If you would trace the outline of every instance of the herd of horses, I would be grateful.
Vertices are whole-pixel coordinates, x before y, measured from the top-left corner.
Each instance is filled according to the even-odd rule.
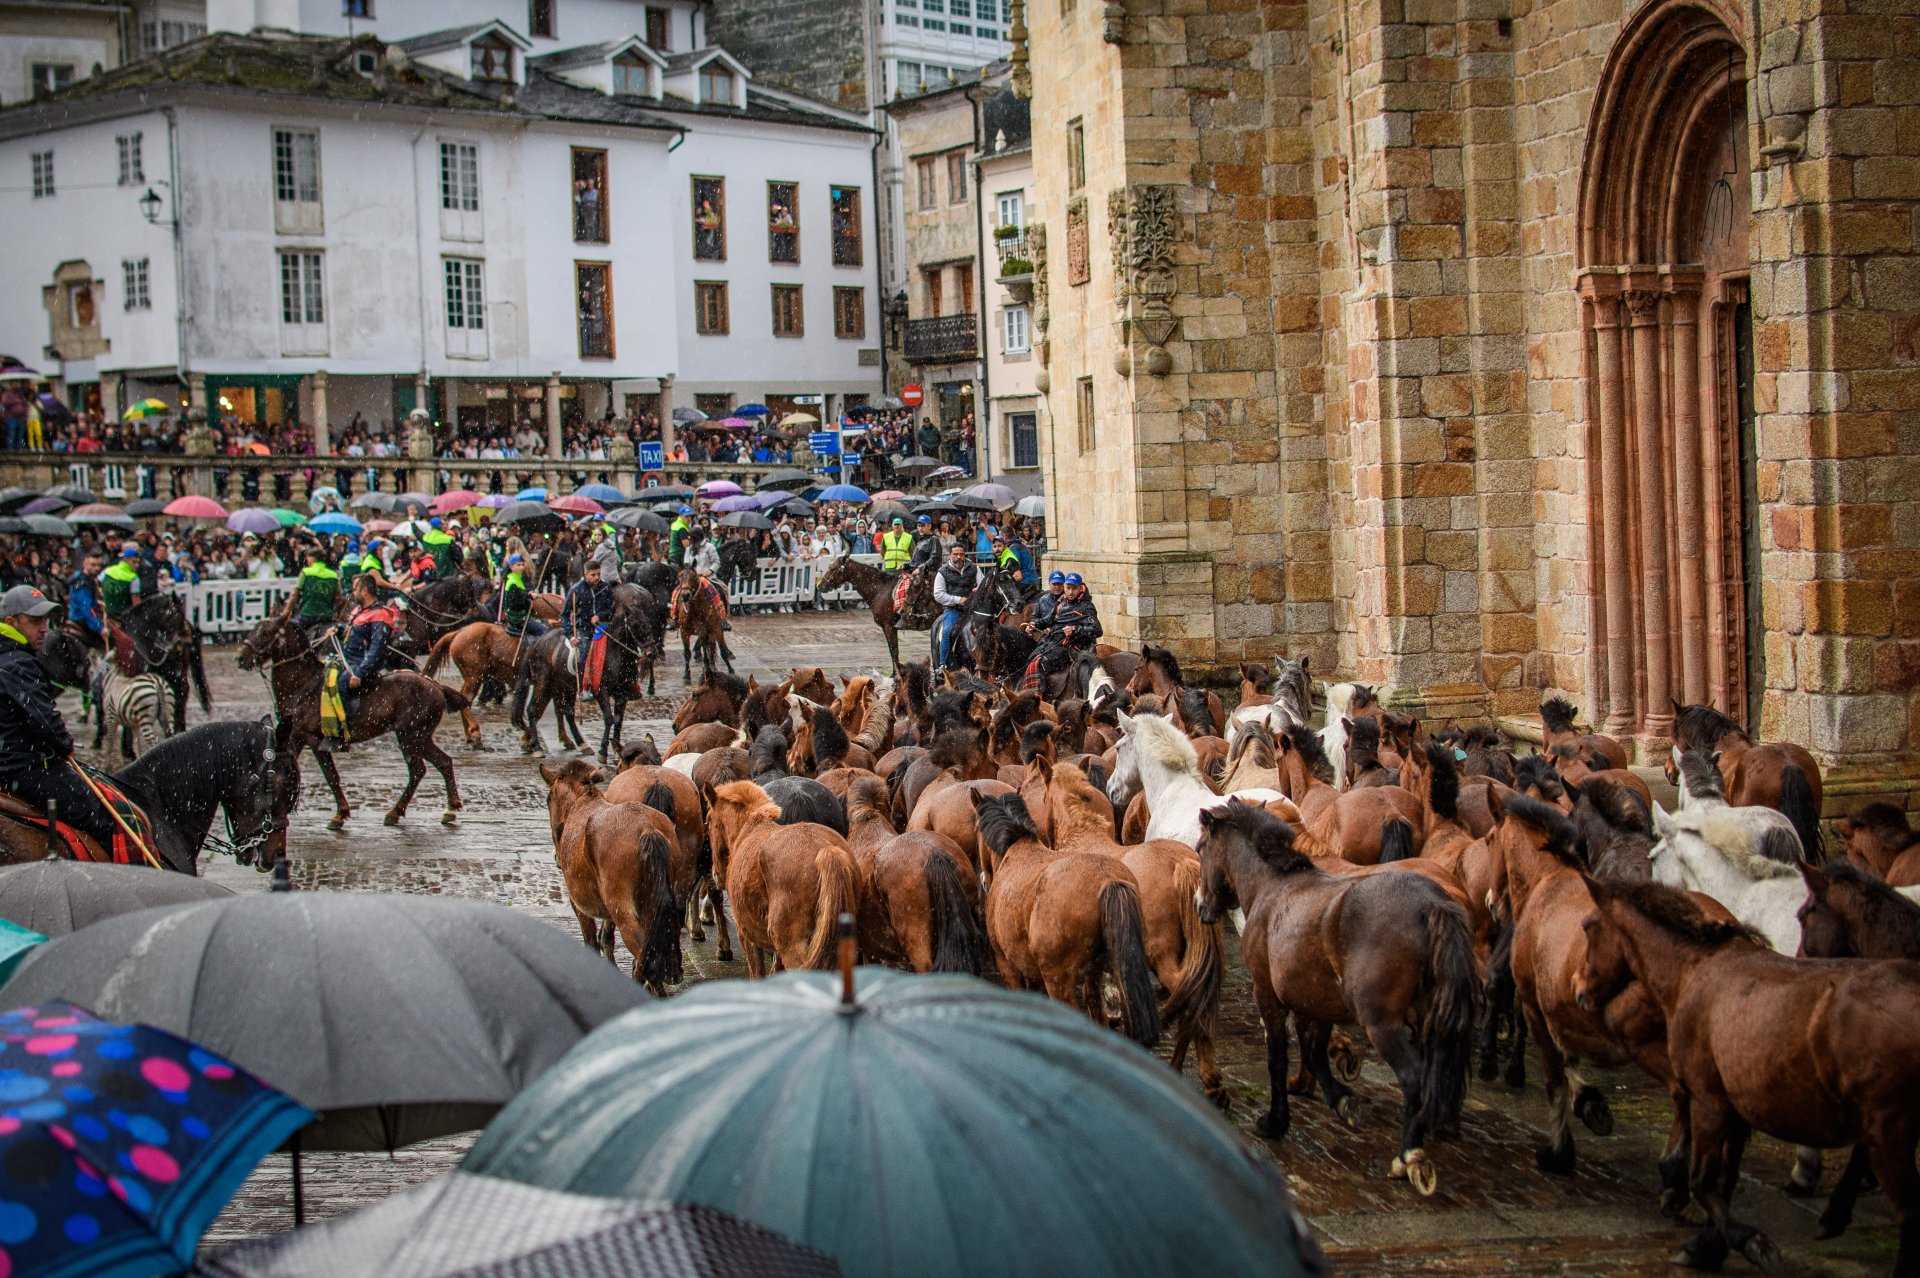
[[[1176,1069],[1193,1053],[1200,1088],[1223,1108],[1230,1103],[1214,1047],[1233,926],[1267,1042],[1269,1101],[1253,1125],[1264,1138],[1286,1137],[1293,1096],[1315,1095],[1350,1127],[1362,1119],[1354,1082],[1366,1048],[1388,1068],[1403,1097],[1391,1175],[1431,1195],[1440,1171],[1429,1144],[1458,1134],[1470,1076],[1524,1086],[1531,1040],[1552,1115],[1536,1166],[1556,1176],[1575,1172],[1574,1124],[1609,1134],[1612,1109],[1582,1067],[1637,1065],[1667,1092],[1674,1119],[1658,1168],[1662,1208],[1676,1217],[1692,1202],[1706,1215],[1681,1260],[1711,1270],[1736,1251],[1770,1272],[1781,1265],[1774,1243],[1730,1211],[1744,1149],[1755,1130],[1802,1147],[1789,1193],[1811,1193],[1823,1148],[1849,1151],[1820,1223],[1825,1237],[1847,1228],[1859,1193],[1876,1181],[1900,1219],[1899,1274],[1920,1266],[1920,900],[1920,837],[1882,804],[1836,823],[1833,858],[1818,820],[1822,781],[1813,759],[1795,746],[1757,741],[1710,707],[1679,707],[1668,773],[1680,801],[1668,812],[1613,738],[1579,729],[1574,707],[1550,700],[1538,748],[1517,755],[1493,726],[1426,725],[1355,683],[1326,687],[1324,728],[1307,660],[1245,665],[1232,713],[1214,690],[1187,686],[1172,654],[1150,647],[1141,654],[1104,651],[1075,667],[1055,699],[915,662],[839,681],[805,668],[772,685],[711,670],[680,706],[670,743],[627,746],[613,775],[585,759],[544,765],[555,850],[585,942],[612,958],[616,935],[635,956],[634,978],[666,994],[681,972],[681,939],[711,925],[718,957],[731,957],[730,918],[750,974],[834,965],[837,920],[851,914],[863,959],[918,971],[963,972],[1046,993],[1143,1045],[1169,1038]]]

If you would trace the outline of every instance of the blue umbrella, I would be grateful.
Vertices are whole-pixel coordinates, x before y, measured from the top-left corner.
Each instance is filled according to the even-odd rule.
[[[855,485],[845,484],[836,484],[828,487],[820,493],[819,499],[823,501],[838,502],[867,502],[870,498],[865,491]]]
[[[329,512],[312,518],[307,525],[309,530],[326,535],[354,535],[362,531],[362,524],[352,516],[339,512]]]
[[[43,934],[0,918],[0,985],[9,979],[22,960],[37,947],[49,939]]]
[[[543,487],[530,487],[521,490],[515,494],[515,501],[537,501],[544,502],[547,497],[547,489]]]
[[[0,1251],[11,1273],[46,1277],[135,1278],[184,1270],[192,1264],[201,1235],[258,1163],[313,1117],[311,1112],[221,1058],[165,1031],[99,1020],[70,1004],[56,1001],[0,1013]]]
[[[751,417],[764,416],[770,413],[769,407],[763,404],[754,403],[736,407],[732,411],[734,415],[741,417]]]
[[[627,498],[618,488],[611,485],[599,483],[590,483],[577,488],[575,495],[585,497],[603,505],[626,502]]]

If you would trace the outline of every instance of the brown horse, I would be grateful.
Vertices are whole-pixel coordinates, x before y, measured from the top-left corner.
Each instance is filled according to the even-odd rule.
[[[928,630],[939,613],[932,598],[933,570],[921,571],[914,576],[903,611],[895,611],[895,591],[900,575],[858,561],[847,555],[835,561],[817,583],[817,589],[824,594],[849,586],[863,599],[874,622],[880,629],[887,643],[890,659],[897,667],[900,663],[899,630]]]
[[[694,724],[680,731],[670,740],[664,757],[668,759],[685,754],[703,755],[711,750],[738,746],[743,747],[750,741],[743,731],[725,723],[710,722]]]
[[[1664,1014],[1680,1105],[1688,1118],[1691,1140],[1690,1186],[1709,1222],[1684,1248],[1684,1264],[1716,1270],[1733,1249],[1770,1273],[1782,1266],[1779,1252],[1765,1235],[1731,1215],[1730,1200],[1749,1133],[1756,1129],[1791,1143],[1826,1148],[1858,1145],[1900,1222],[1895,1274],[1920,1273],[1920,1174],[1915,1165],[1920,1119],[1920,967],[1910,962],[1807,960],[1778,955],[1748,927],[1709,919],[1689,896],[1655,883],[1607,883],[1588,881],[1595,908],[1585,924],[1590,961],[1580,979],[1582,999],[1601,1007],[1615,994],[1609,965],[1622,964],[1649,990]]]
[[[1340,877],[1326,876],[1298,849],[1289,827],[1254,804],[1233,800],[1202,812],[1200,918],[1209,922],[1244,904],[1243,953],[1266,1036],[1271,1105],[1254,1123],[1259,1135],[1279,1141],[1291,1126],[1287,1079],[1287,1016],[1292,1013],[1306,1059],[1326,1101],[1351,1125],[1359,1114],[1355,1096],[1333,1073],[1326,1048],[1333,1026],[1358,1024],[1395,1074],[1404,1097],[1399,1146],[1390,1175],[1403,1176],[1424,1196],[1438,1188],[1437,1172],[1423,1147],[1426,1135],[1456,1128],[1465,1096],[1479,988],[1464,914],[1445,892],[1418,874],[1391,873]]]
[[[844,839],[831,828],[811,823],[780,825],[781,810],[757,784],[732,780],[713,789],[708,816],[708,839],[716,872],[725,880],[750,977],[768,975],[767,952],[774,956],[774,969],[827,969],[834,967],[838,917],[858,911],[857,870]]]
[[[1196,910],[1201,870],[1197,854],[1185,844],[1164,838],[1129,847],[1113,841],[1111,805],[1078,768],[1064,764],[1052,769],[1046,793],[1054,847],[1062,853],[1089,853],[1118,858],[1133,875],[1140,892],[1146,952],[1156,976],[1168,997],[1160,1012],[1162,1024],[1174,1027],[1173,1068],[1181,1071],[1189,1043],[1195,1048],[1201,1089],[1218,1107],[1227,1108],[1229,1100],[1215,1053],[1214,1034],[1222,986],[1223,925],[1202,923]]]
[[[1158,1042],[1161,1030],[1151,967],[1146,954],[1140,894],[1132,872],[1111,856],[1056,851],[1042,844],[1023,800],[1015,793],[996,797],[974,796],[982,836],[1000,867],[986,896],[987,931],[1004,985],[1016,989],[1042,988],[1054,999],[1086,1010],[1105,1025],[1103,978],[1110,974],[1118,993],[1121,1031],[1146,1047]]]
[[[462,805],[451,759],[433,738],[447,711],[464,709],[468,702],[460,692],[409,670],[387,671],[352,700],[349,716],[349,741],[364,742],[392,732],[406,762],[408,782],[385,820],[387,826],[400,823],[430,763],[446,784],[447,802],[441,822],[452,825]],[[239,645],[238,662],[241,669],[266,669],[276,709],[276,749],[291,759],[321,744],[320,701],[326,666],[292,616],[292,597],[287,605],[258,624]],[[316,751],[316,758],[334,796],[336,810],[328,828],[341,831],[351,814],[331,753]]]
[[[725,640],[727,608],[718,586],[711,586],[691,567],[681,569],[673,598],[672,615],[683,642],[683,677],[687,683],[692,684],[691,662],[694,651],[698,651],[705,671],[711,672],[716,667],[716,656],[724,661],[730,673],[733,669],[733,655]]]
[[[982,840],[976,810],[976,797],[994,797],[1017,792],[1017,788],[994,778],[937,781],[924,791],[911,816],[908,826],[909,831],[928,831],[941,835],[955,844],[969,861],[970,867],[991,884],[996,868],[989,849]]]
[[[674,769],[626,761],[605,788],[608,802],[644,802],[664,814],[674,826],[676,853],[672,860],[674,892],[686,906],[690,940],[705,941],[699,906],[704,898],[713,904],[718,930],[717,956],[723,960],[732,958],[723,911],[712,882],[711,859],[705,844],[705,824],[699,792],[692,778]]]
[[[757,682],[750,677],[744,681],[734,674],[708,670],[701,684],[692,689],[675,712],[671,724],[677,732],[698,724],[719,722],[742,727],[744,705],[759,689]]]
[[[1225,732],[1226,718],[1224,706],[1218,694],[1204,689],[1187,690],[1177,658],[1167,649],[1146,645],[1143,649],[1139,666],[1127,684],[1128,690],[1136,694],[1151,694],[1161,697],[1168,715],[1189,737],[1218,736]]]
[[[549,786],[548,805],[558,866],[586,944],[614,963],[614,935],[617,930],[633,958],[633,977],[658,997],[683,978],[679,938],[681,899],[676,896],[671,865],[674,829],[670,820],[647,803],[609,802],[600,789],[605,774],[585,761],[575,760],[559,765],[542,764],[539,771]]]
[[[1868,805],[1850,817],[1842,817],[1834,824],[1848,862],[1895,887],[1920,886],[1920,834],[1908,827],[1906,814],[1892,804],[1882,802]]]
[[[1450,745],[1430,740],[1411,750],[1402,771],[1405,787],[1423,803],[1425,839],[1420,848],[1419,858],[1432,861],[1452,874],[1464,888],[1467,915],[1479,955],[1484,959],[1491,950],[1496,926],[1490,905],[1504,890],[1504,863],[1484,838],[1476,838],[1460,820],[1459,801],[1462,785]]]
[[[1800,956],[1821,958],[1920,959],[1920,903],[1868,873],[1842,861],[1818,867],[1803,861],[1799,867],[1809,890],[1809,899],[1798,912],[1802,930]]]
[[[1609,735],[1580,732],[1576,725],[1579,709],[1562,697],[1545,700],[1540,707],[1543,724],[1543,742],[1549,755],[1557,745],[1571,745],[1579,755],[1598,767],[1624,769],[1628,767],[1628,757],[1624,746]]]
[[[553,707],[558,742],[562,750],[585,748],[586,742],[577,722],[579,678],[570,667],[569,652],[563,635],[555,629],[530,641],[523,648],[516,685],[510,703],[510,722],[521,729],[521,747],[524,754],[544,753],[546,747],[538,726],[549,704]]]
[[[1571,744],[1562,743],[1550,749],[1549,756],[1562,782],[1569,787],[1581,785],[1590,779],[1598,779],[1631,790],[1650,808],[1652,803],[1652,793],[1646,782],[1629,769],[1601,768],[1593,767],[1588,756]]]
[[[816,704],[830,704],[835,699],[831,680],[819,667],[791,668],[788,680],[782,681],[781,688],[786,693],[802,697]]]
[[[849,824],[848,845],[859,873],[859,937],[862,951],[870,960],[897,965],[922,973],[933,971],[983,975],[990,956],[984,924],[984,893],[962,850],[942,835],[927,831],[896,833],[888,816],[889,798],[884,783],[870,773],[853,777],[846,794]]]
[[[435,678],[450,657],[462,677],[461,693],[469,702],[460,711],[469,747],[478,750],[486,749],[479,722],[471,707],[485,687],[511,688],[516,680],[517,664],[524,644],[502,626],[487,622],[475,622],[446,634],[433,644],[423,670],[426,677]]]
[[[1810,860],[1820,861],[1823,843],[1819,820],[1823,797],[1822,777],[1818,764],[1807,750],[1793,743],[1754,743],[1746,731],[1728,717],[1706,705],[1682,706],[1675,701],[1674,748],[1665,763],[1669,780],[1678,781],[1678,754],[1696,750],[1713,756],[1721,774],[1725,799],[1734,806],[1766,806],[1781,812],[1791,822]]]
[[[1316,732],[1298,725],[1287,728],[1276,738],[1283,791],[1299,810],[1305,827],[1300,849],[1306,856],[1337,855],[1356,864],[1366,865],[1412,857],[1423,839],[1424,806],[1414,794],[1398,786],[1380,786],[1339,792],[1331,785],[1331,767]]]

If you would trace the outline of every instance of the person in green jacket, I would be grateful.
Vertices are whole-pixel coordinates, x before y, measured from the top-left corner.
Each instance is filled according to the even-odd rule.
[[[296,614],[297,624],[310,635],[333,623],[338,599],[339,574],[326,563],[322,549],[316,545],[306,551],[306,563],[298,579]]]
[[[106,617],[110,621],[131,611],[141,600],[141,584],[136,565],[140,552],[136,546],[128,544],[121,550],[120,555],[100,576],[100,593]]]
[[[428,529],[421,537],[422,546],[434,561],[436,579],[449,580],[460,563],[460,551],[452,536],[443,530],[441,518],[432,518]]]
[[[516,554],[509,557],[501,594],[502,623],[509,633],[515,636],[535,639],[546,633],[550,627],[531,614],[532,600],[523,575],[525,562],[521,555]]]
[[[669,564],[678,567],[682,564],[684,546],[691,526],[688,518],[692,512],[690,507],[682,506],[670,527],[667,558]]]

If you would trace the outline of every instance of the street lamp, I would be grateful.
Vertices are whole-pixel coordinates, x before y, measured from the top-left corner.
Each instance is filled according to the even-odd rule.
[[[150,185],[138,202],[144,217],[153,226],[173,226],[173,219],[162,220],[160,216],[164,200]]]

